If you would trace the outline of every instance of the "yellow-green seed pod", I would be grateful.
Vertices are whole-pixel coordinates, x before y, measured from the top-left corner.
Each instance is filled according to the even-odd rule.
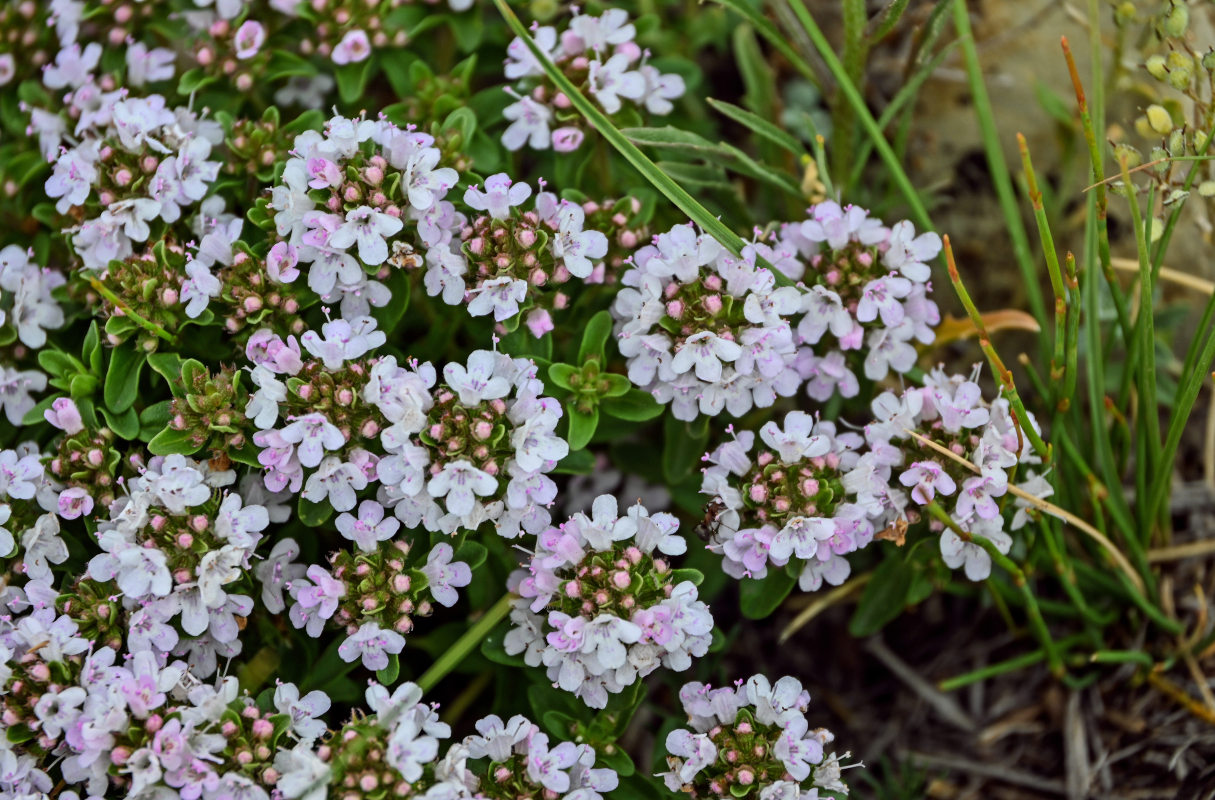
[[[1176,157],[1185,155],[1186,149],[1184,130],[1183,128],[1177,128],[1169,135],[1166,146],[1169,155]]]
[[[1130,145],[1121,143],[1114,146],[1114,154],[1116,163],[1120,163],[1125,159],[1128,169],[1133,169],[1143,163],[1143,156],[1137,149]]]
[[[1115,8],[1114,12],[1115,24],[1120,27],[1127,25],[1135,21],[1136,17],[1136,9],[1134,3],[1130,0],[1125,0],[1125,2],[1119,3]]]
[[[1157,216],[1152,219],[1151,233],[1150,238],[1152,243],[1154,243],[1160,239],[1163,234],[1165,226],[1163,218]]]
[[[1149,157],[1150,161],[1159,162],[1153,169],[1158,172],[1167,169],[1168,165],[1167,161],[1169,154],[1163,147],[1157,146],[1150,151]]]
[[[1158,80],[1163,81],[1168,79],[1168,69],[1166,65],[1166,60],[1164,56],[1157,54],[1149,57],[1145,63],[1145,68],[1150,75]]]
[[[1194,153],[1202,152],[1207,144],[1208,134],[1202,131],[1194,131],[1192,145]]]
[[[1197,188],[1199,195],[1205,198],[1215,197],[1215,181],[1211,180],[1207,180],[1200,183]]]
[[[1172,117],[1162,105],[1154,104],[1148,107],[1145,112],[1145,117],[1151,130],[1162,136],[1167,136],[1174,129]]]
[[[1189,87],[1193,78],[1193,69],[1187,67],[1171,70],[1168,74],[1168,84],[1179,91],[1186,91]]]
[[[1161,23],[1161,29],[1165,36],[1172,38],[1180,38],[1185,35],[1189,22],[1189,8],[1182,2],[1174,2],[1171,7],[1165,14]]]

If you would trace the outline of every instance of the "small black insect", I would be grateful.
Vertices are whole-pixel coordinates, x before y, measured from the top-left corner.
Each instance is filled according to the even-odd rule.
[[[695,533],[702,541],[709,542],[716,536],[720,523],[719,518],[722,512],[726,510],[724,504],[716,499],[706,505],[704,518],[694,529]]]

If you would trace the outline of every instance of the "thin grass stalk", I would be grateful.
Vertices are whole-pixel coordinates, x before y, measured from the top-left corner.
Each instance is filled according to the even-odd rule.
[[[1084,137],[1089,151],[1092,179],[1096,195],[1095,211],[1097,226],[1097,256],[1114,303],[1119,325],[1125,341],[1131,341],[1131,325],[1125,297],[1119,284],[1111,263],[1108,228],[1108,193],[1104,178],[1103,159],[1095,128],[1094,115],[1090,113],[1088,102],[1067,37],[1061,37],[1061,44],[1077,100]],[[1097,105],[1098,94],[1103,102],[1103,89],[1094,88],[1094,106],[1100,112],[1095,115],[1104,129],[1103,113]],[[1095,87],[1101,87],[1099,54],[1094,55]]]
[[[994,187],[1012,243],[1013,251],[1025,285],[1030,311],[1042,327],[1046,327],[1046,311],[1035,264],[1026,229],[1013,188],[1009,170],[1004,157],[990,100],[985,85],[968,13],[966,0],[954,0],[953,6],[955,27],[960,40],[973,102]]]
[[[949,237],[945,235],[942,240],[951,282],[979,334],[979,342],[993,372],[1002,385],[1002,392],[1012,408],[1018,425],[1018,436],[1027,438],[1046,466],[1052,462],[1051,448],[1040,436],[1032,423],[1013,380],[1012,374],[1005,366],[992,344],[982,317],[961,280],[954,257]]]
[[[870,138],[908,206],[917,226],[923,230],[929,231],[936,230],[919,195],[908,177],[901,161],[886,139],[856,86],[849,78],[843,64],[807,9],[803,0],[791,0],[790,7],[826,64],[845,100],[850,106]],[[500,4],[504,0],[494,0]]]
[[[1055,325],[1050,376],[1056,391],[1042,395],[1053,396],[1055,403],[1059,403],[1059,391],[1062,387],[1063,372],[1064,368],[1067,309],[1067,297],[1053,237],[1027,143],[1023,135],[1018,133],[1017,138],[1026,184],[1027,193],[1032,206],[1039,235],[1055,300]]]
[[[1152,268],[1138,195],[1128,173],[1128,165],[1124,157],[1119,162],[1123,177],[1123,186],[1130,208],[1140,266],[1138,293],[1139,308],[1135,321],[1135,338],[1138,344],[1137,382],[1140,424],[1136,426],[1139,440],[1137,448],[1142,459],[1137,465],[1137,478],[1142,477],[1146,489],[1146,477],[1159,467],[1160,438],[1156,381],[1155,344],[1152,291],[1153,287]],[[1139,515],[1140,533],[1150,542],[1154,521],[1151,504],[1142,502],[1147,495],[1139,495]],[[1128,370],[1135,368],[1128,358]]]
[[[1009,574],[1022,595],[1031,627],[1046,653],[1046,658],[1051,672],[1058,677],[1065,673],[1058,649],[1042,616],[1037,600],[1022,569],[986,538],[973,536],[958,525],[940,505],[933,501],[924,506],[928,512],[956,534],[964,541],[978,545],[986,551],[992,560]]]
[[[659,168],[635,145],[626,138],[615,126],[552,62],[544,52],[534,41],[518,17],[505,0],[493,0],[495,6],[512,31],[528,48],[556,87],[567,96],[574,107],[637,171],[695,223],[735,255],[740,255],[745,244],[738,235],[701,205],[695,198]],[[792,285],[791,281],[778,270],[770,269],[778,285]],[[761,266],[771,266],[760,260]]]

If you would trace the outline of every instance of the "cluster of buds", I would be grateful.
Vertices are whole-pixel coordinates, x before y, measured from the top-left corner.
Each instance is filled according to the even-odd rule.
[[[66,398],[59,398],[47,412],[48,420],[64,432],[47,464],[48,475],[56,482],[68,486],[59,494],[58,513],[68,520],[91,513],[95,504],[105,509],[115,498],[115,486],[121,455],[113,446],[114,434],[107,427],[96,430],[86,427],[74,402]]]
[[[53,33],[48,6],[35,0],[24,0],[20,2],[6,3],[0,10],[0,69],[0,86],[22,81],[36,76],[38,70],[48,63],[58,44]]]
[[[755,449],[755,433],[742,431],[707,455],[701,492],[709,497],[712,532],[709,548],[724,555],[723,569],[733,577],[765,578],[769,565],[797,572],[802,590],[817,590],[824,580],[838,586],[851,572],[845,555],[869,544],[874,535],[874,521],[881,518],[881,507],[863,505],[848,496],[848,474],[856,467],[864,440],[859,434],[838,432],[832,422],[822,421],[796,410],[785,417],[783,428],[773,421],[765,424],[758,435],[763,445]]]
[[[471,570],[467,564],[453,559],[453,547],[444,541],[431,548],[424,561],[412,556],[410,543],[391,539],[400,523],[393,518],[385,519],[383,508],[373,501],[363,501],[357,519],[347,513],[338,518],[337,526],[345,534],[357,530],[382,541],[375,547],[361,540],[357,551],[341,550],[331,556],[332,570],[316,565],[308,567],[303,574],[284,583],[294,601],[289,613],[292,624],[318,637],[327,622],[345,631],[347,638],[338,651],[346,662],[360,660],[369,670],[383,669],[388,663],[388,656],[398,654],[404,646],[404,635],[413,631],[415,618],[430,617],[435,603],[450,607],[459,599],[456,589],[471,583]]]
[[[1013,543],[1005,528],[1016,530],[1028,523],[1030,503],[1018,497],[1014,502],[1015,513],[1007,527],[1003,515],[1013,484],[1025,493],[1039,498],[1051,495],[1051,484],[1031,467],[1041,462],[1003,397],[991,403],[984,401],[975,376],[949,375],[939,368],[927,375],[924,386],[906,390],[900,395],[887,392],[873,400],[874,421],[864,428],[870,451],[861,456],[847,483],[863,501],[884,505],[887,516],[915,521],[915,509],[930,507],[929,529],[941,533],[940,546],[943,561],[952,568],[963,567],[968,578],[977,581],[987,578],[991,570],[991,555],[976,539],[985,540],[1005,555]],[[943,450],[961,458],[963,463],[943,454]]]
[[[799,347],[796,367],[812,398],[824,402],[837,392],[847,398],[859,392],[858,369],[870,380],[883,380],[891,370],[902,375],[916,364],[915,342],[927,344],[934,340],[933,328],[940,320],[939,309],[929,298],[931,271],[927,263],[941,251],[941,240],[934,232],[916,236],[912,223],[902,220],[889,229],[858,206],[842,207],[831,200],[809,208],[808,220],[783,225],[771,241],[755,243],[756,252],[805,288],[801,308],[804,313],[796,329]]]
[[[262,22],[251,18],[236,27],[230,20],[221,18],[212,21],[202,30],[198,31],[194,46],[194,59],[203,76],[222,79],[239,92],[248,92],[253,88],[257,75],[264,73],[271,59],[271,50],[263,47],[270,33]]]
[[[171,403],[169,428],[189,435],[190,446],[196,452],[205,448],[213,452],[227,452],[242,449],[248,442],[250,425],[243,412],[248,396],[247,390],[241,386],[242,372],[231,366],[221,366],[213,376],[207,367],[183,369],[182,382]]]
[[[638,503],[621,517],[614,497],[604,494],[594,501],[591,517],[579,512],[560,527],[539,534],[534,554],[524,569],[511,574],[508,585],[517,596],[510,617],[513,627],[503,642],[508,653],[523,653],[528,666],[545,665],[549,679],[595,708],[604,708],[609,697],[662,666],[677,671],[689,669],[693,658],[705,655],[710,644],[713,621],[706,604],[698,600],[696,585],[688,574],[672,569],[668,557],[686,552],[686,542],[677,534],[678,520],[665,512],[652,515]]]
[[[550,26],[536,28],[531,36],[542,51],[581,91],[591,96],[608,115],[621,114],[626,108],[643,110],[654,115],[668,115],[673,109],[672,101],[684,95],[685,83],[678,74],[664,74],[648,63],[649,54],[634,41],[636,30],[625,10],[611,9],[596,17],[576,13],[563,31]],[[585,138],[581,117],[572,111],[571,99],[552,85],[541,64],[521,38],[514,39],[508,47],[505,77],[517,84],[508,90],[516,100],[502,112],[511,123],[501,138],[508,150],[519,150],[525,145],[538,150],[551,148],[560,153],[576,150]]]
[[[31,582],[26,588],[42,606],[36,614],[30,614],[22,624],[12,625],[0,638],[0,709],[0,718],[10,741],[25,741],[25,748],[40,756],[48,754],[55,749],[64,732],[62,726],[46,723],[46,718],[59,704],[64,693],[77,682],[89,647],[88,640],[79,635],[76,625],[70,618],[57,612],[54,606],[54,591],[46,584]],[[77,688],[72,694],[84,692]]]
[[[151,352],[159,347],[156,335],[140,325],[132,316],[136,315],[142,320],[155,324],[171,335],[178,333],[182,328],[194,322],[188,312],[189,305],[182,297],[183,277],[186,273],[187,254],[185,247],[168,236],[155,245],[112,262],[96,275],[96,280],[106,292],[95,296],[86,288],[86,299],[107,318],[106,333],[110,344],[117,345],[135,336],[141,349]]]
[[[239,119],[232,121],[228,129],[225,143],[229,156],[222,169],[223,173],[230,175],[254,175],[263,183],[271,182],[275,165],[286,157],[291,145],[291,134],[281,125],[279,111],[276,106],[269,106],[259,119]]]
[[[328,303],[340,301],[343,317],[366,316],[371,306],[383,307],[392,296],[382,282],[392,269],[416,265],[415,245],[450,249],[454,223],[452,206],[442,200],[459,179],[455,169],[439,166],[441,154],[430,135],[400,128],[387,121],[335,117],[328,122],[324,133],[309,130],[296,137],[280,183],[272,191],[273,223],[280,239],[266,256],[267,273],[274,283],[291,283],[300,276],[300,265],[307,265],[307,286]]]
[[[406,31],[389,27],[392,10],[402,4],[402,0],[372,0],[362,3],[352,4],[331,0],[312,0],[306,4],[302,4],[296,13],[307,17],[312,27],[312,35],[299,41],[299,51],[305,55],[316,54],[330,59],[339,66],[365,61],[376,48],[404,47],[408,40]]]
[[[805,713],[811,699],[797,679],[785,676],[772,685],[764,675],[755,675],[744,683],[718,688],[695,682],[684,685],[679,694],[692,728],[672,731],[666,738],[669,772],[661,774],[668,788],[688,794],[691,798],[733,798],[752,797],[758,800],[816,800],[820,790],[847,794],[847,787],[841,782],[839,760],[834,754],[826,755],[824,749],[835,737],[825,728],[810,729]]]
[[[481,349],[470,354],[466,364],[448,363],[439,384],[432,364],[413,362],[403,368],[390,356],[376,362],[365,391],[365,401],[376,405],[391,425],[383,430],[380,441],[387,454],[376,467],[382,484],[381,498],[407,526],[451,533],[458,529],[475,530],[484,522],[492,522],[500,535],[510,537],[542,531],[551,521],[547,506],[556,498],[556,486],[547,475],[568,452],[568,444],[554,433],[563,411],[558,401],[542,395],[544,388],[532,362]]]
[[[222,287],[219,298],[224,308],[224,327],[230,333],[243,333],[252,327],[267,326],[296,335],[303,333],[306,324],[298,315],[302,304],[291,288],[268,279],[269,267],[265,258],[258,258],[245,249],[237,249],[232,255],[231,264],[219,270],[217,278]]]
[[[95,643],[97,647],[108,647],[116,651],[122,650],[127,634],[127,619],[121,603],[121,593],[113,582],[100,582],[86,578],[78,579],[69,591],[59,597],[57,601],[64,615],[75,623],[81,636],[87,640]]]
[[[553,329],[550,311],[566,308],[571,298],[562,287],[574,277],[590,281],[603,277],[598,261],[608,253],[608,239],[602,231],[584,230],[585,212],[582,207],[544,191],[536,196],[533,211],[522,211],[522,204],[533,194],[530,185],[513,182],[504,172],[487,178],[484,191],[470,186],[464,197],[465,204],[481,213],[461,229],[462,253],[467,261],[467,275],[444,275],[440,280],[427,275],[428,290],[441,284],[445,301],[458,295],[473,316],[491,315],[499,323],[515,318],[523,307],[531,307],[525,322],[537,338]],[[443,269],[443,263],[431,262],[429,270]]]
[[[670,403],[676,419],[693,420],[698,414],[715,415],[724,410],[737,417],[755,407],[770,407],[778,396],[792,396],[801,382],[794,366],[796,351],[789,316],[800,309],[801,296],[795,287],[776,287],[773,275],[749,258],[735,258],[713,239],[688,225],[677,226],[637,252],[612,308],[620,351],[628,360],[628,379],[664,404]]]
[[[448,770],[438,757],[440,742],[450,737],[450,727],[439,720],[435,706],[421,703],[422,690],[413,682],[403,682],[392,693],[373,681],[366,692],[367,705],[375,713],[371,716],[356,715],[330,739],[314,750],[303,745],[285,755],[279,762],[285,771],[279,787],[287,799],[324,796],[347,800],[377,800],[386,796],[437,799],[456,796],[435,791],[434,786],[446,778]]]

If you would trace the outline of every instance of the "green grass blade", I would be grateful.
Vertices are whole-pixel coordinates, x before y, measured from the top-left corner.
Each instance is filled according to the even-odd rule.
[[[703,230],[736,255],[740,255],[745,244],[741,237],[710,212],[669,176],[662,172],[638,147],[628,140],[603,112],[598,109],[551,61],[542,49],[538,47],[523,24],[505,0],[493,0],[495,6],[514,34],[527,46],[556,87],[567,96],[575,109],[648,181]],[[791,285],[791,281],[778,270],[771,269],[777,283]]]
[[[1015,258],[1022,274],[1031,313],[1043,328],[1047,327],[1046,311],[1028,236],[1013,188],[1009,170],[1002,150],[991,104],[984,82],[978,55],[969,19],[966,0],[954,0],[954,24],[960,40],[973,101],[992,180],[1012,243]]]
[[[927,231],[936,230],[917,191],[912,184],[898,156],[890,145],[854,83],[850,80],[842,63],[801,0],[792,0],[790,6],[838,84],[840,91],[872,141],[874,146],[911,211],[911,215],[918,227]]]
[[[738,106],[722,101],[707,97],[708,104],[721,113],[746,127],[758,136],[780,147],[800,159],[809,157],[805,149],[799,141],[792,135],[759,116]]]

